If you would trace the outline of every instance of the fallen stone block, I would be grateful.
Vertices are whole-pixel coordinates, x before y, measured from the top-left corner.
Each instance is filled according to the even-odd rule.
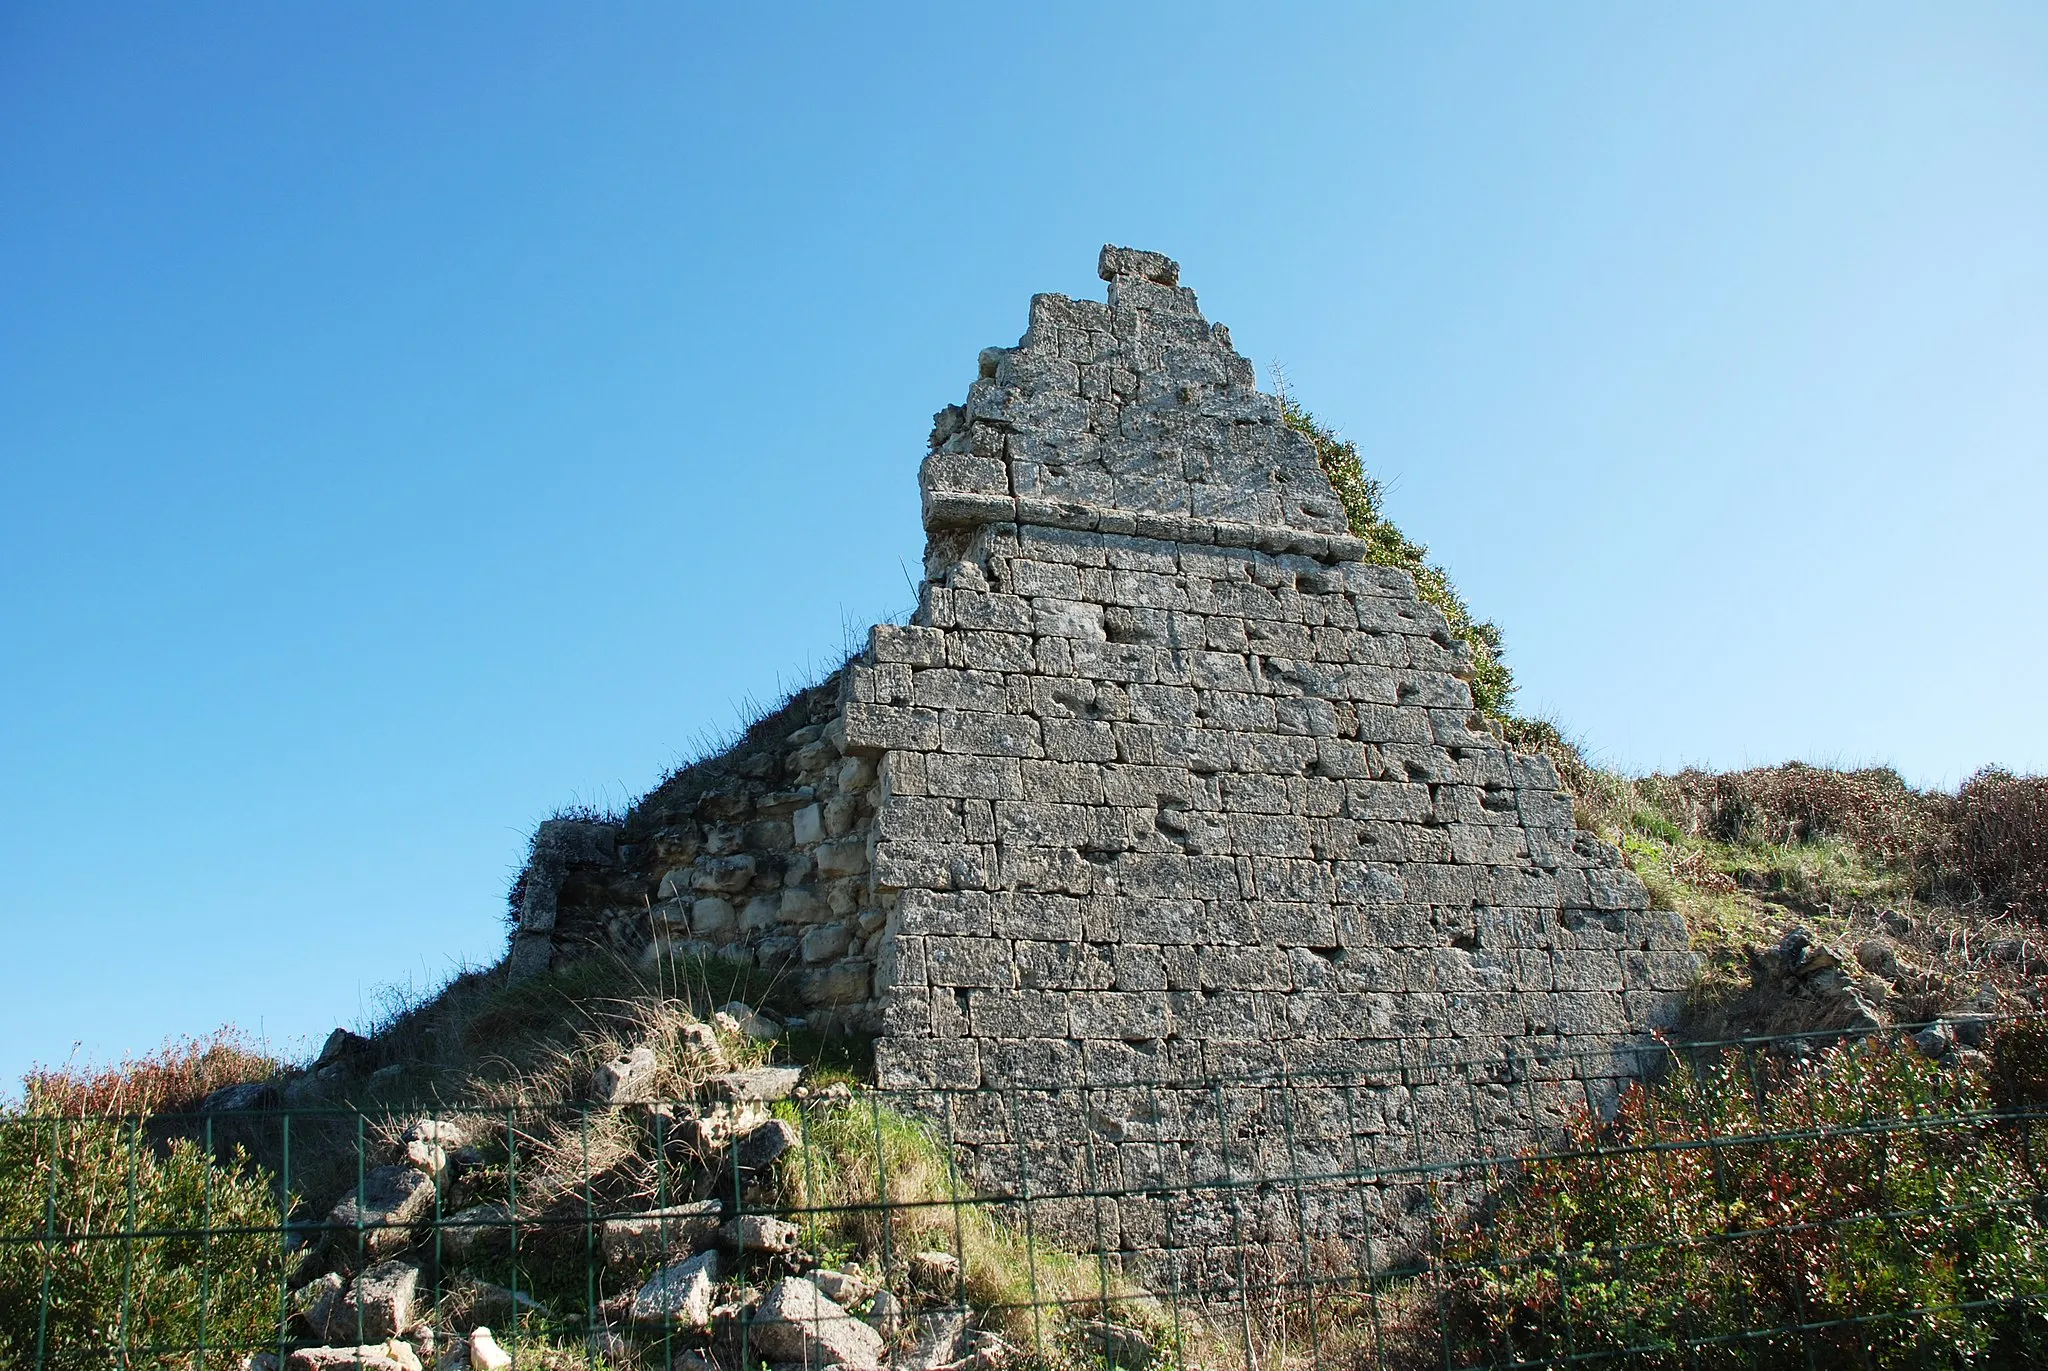
[[[437,1146],[448,1152],[454,1152],[466,1146],[468,1139],[463,1130],[452,1122],[427,1118],[422,1118],[413,1122],[399,1138],[401,1144],[423,1142]]]
[[[591,1098],[601,1104],[645,1103],[654,1099],[653,1089],[658,1068],[658,1060],[652,1048],[643,1045],[599,1066],[593,1075],[590,1088]]]
[[[689,1022],[682,1025],[677,1029],[678,1046],[686,1058],[695,1061],[714,1063],[720,1060],[722,1053],[715,1030],[708,1023]]]
[[[410,1366],[391,1355],[383,1345],[365,1345],[346,1347],[323,1346],[296,1350],[290,1354],[285,1363],[286,1371],[417,1371],[417,1362]]]
[[[781,1119],[771,1119],[744,1133],[735,1144],[732,1153],[735,1165],[743,1171],[758,1171],[766,1169],[798,1142],[796,1127]]]
[[[599,1239],[606,1263],[617,1267],[673,1258],[708,1244],[718,1234],[722,1204],[715,1199],[606,1220]]]
[[[809,1277],[827,1297],[844,1307],[851,1308],[870,1296],[875,1290],[873,1283],[858,1273],[821,1268],[810,1273]]]
[[[211,1092],[202,1098],[198,1106],[199,1113],[223,1113],[275,1108],[282,1102],[277,1085],[269,1080],[228,1086]]]
[[[504,1203],[487,1203],[469,1207],[445,1218],[437,1228],[442,1258],[460,1264],[482,1255],[508,1253],[512,1249],[514,1227],[509,1208]]]
[[[329,1213],[332,1242],[344,1247],[360,1241],[362,1250],[374,1256],[408,1245],[412,1226],[430,1212],[436,1193],[435,1180],[410,1166],[394,1165],[374,1168],[365,1175],[358,1190],[343,1197]]]
[[[404,1164],[429,1176],[438,1182],[444,1177],[448,1166],[448,1155],[441,1146],[422,1140],[414,1140],[404,1144]]]
[[[1073,1330],[1074,1339],[1085,1351],[1114,1367],[1125,1368],[1142,1368],[1150,1365],[1157,1355],[1150,1339],[1142,1330],[1102,1320],[1079,1323]]]
[[[769,1066],[727,1073],[713,1078],[709,1084],[715,1092],[725,1098],[738,1101],[748,1100],[770,1102],[788,1098],[795,1090],[801,1078],[803,1068],[792,1066]]]
[[[293,1292],[290,1298],[290,1307],[315,1336],[325,1337],[329,1321],[346,1288],[346,1282],[338,1273],[328,1272],[309,1284]]]
[[[733,1001],[719,1008],[713,1016],[713,1025],[723,1027],[719,1022],[720,1015],[731,1022],[731,1031],[752,1041],[774,1041],[780,1038],[783,1026],[774,1019],[741,1002]]]
[[[785,1253],[795,1250],[800,1240],[800,1230],[796,1224],[764,1215],[745,1215],[729,1221],[718,1229],[718,1239],[723,1246],[733,1250],[769,1253]]]
[[[330,1033],[311,1069],[317,1071],[322,1068],[361,1056],[370,1046],[369,1040],[347,1029],[338,1027]]]
[[[551,1318],[549,1308],[526,1292],[478,1279],[470,1274],[458,1277],[448,1292],[449,1297],[443,1307],[449,1318],[449,1325],[458,1332],[480,1326],[515,1325],[523,1317]]]
[[[884,1289],[876,1292],[859,1311],[859,1316],[888,1340],[893,1340],[903,1325],[904,1309],[902,1302],[890,1291]]]
[[[634,1297],[629,1316],[636,1325],[701,1329],[709,1326],[713,1291],[720,1269],[718,1252],[714,1249],[662,1268],[641,1285]]]
[[[961,1269],[960,1260],[952,1254],[942,1251],[922,1251],[912,1254],[909,1260],[909,1273],[912,1283],[922,1289],[941,1292],[948,1290],[957,1283]]]
[[[365,1344],[397,1337],[411,1327],[420,1272],[418,1267],[403,1261],[383,1261],[361,1272],[340,1300],[335,1303],[327,1321],[327,1337],[355,1337]]]
[[[944,1309],[920,1316],[916,1325],[915,1340],[910,1350],[899,1357],[895,1365],[903,1371],[934,1371],[955,1361],[961,1356],[969,1324],[968,1312],[957,1309]]]
[[[813,1282],[789,1276],[775,1283],[757,1312],[750,1331],[753,1342],[768,1359],[812,1366],[839,1365],[847,1371],[879,1371],[885,1344],[877,1332],[824,1295]]]

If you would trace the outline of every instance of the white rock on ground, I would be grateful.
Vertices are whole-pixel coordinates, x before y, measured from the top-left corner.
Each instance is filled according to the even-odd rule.
[[[512,1365],[512,1357],[496,1341],[490,1329],[485,1326],[479,1326],[471,1330],[468,1341],[469,1360],[473,1371],[502,1371]]]
[[[807,1366],[828,1366],[836,1363],[847,1371],[878,1371],[885,1345],[880,1335],[830,1299],[811,1281],[789,1276],[778,1281],[762,1303],[751,1330],[753,1344],[770,1360],[800,1363]]]
[[[709,1325],[714,1285],[719,1273],[719,1253],[711,1250],[659,1270],[642,1285],[634,1296],[630,1316],[634,1324],[701,1329]]]

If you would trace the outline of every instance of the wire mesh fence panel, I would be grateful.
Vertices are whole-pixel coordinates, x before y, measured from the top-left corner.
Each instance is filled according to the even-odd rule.
[[[1397,1044],[1348,1070],[910,1092],[810,1083],[785,1068],[733,1073],[688,1098],[599,1105],[274,1108],[142,1117],[0,1115],[0,1364],[29,1367],[264,1366],[980,1367],[1898,1367],[2048,1364],[2048,1210],[2039,1166],[2048,1033],[2033,1019],[1985,1024],[1977,1042],[1932,1058],[1892,1037],[1793,1037],[1669,1048],[1613,1043],[1471,1060]]]

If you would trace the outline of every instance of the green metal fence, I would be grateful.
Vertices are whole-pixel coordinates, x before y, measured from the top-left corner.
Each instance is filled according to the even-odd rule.
[[[617,1106],[286,1108],[252,1090],[241,1109],[148,1118],[0,1116],[0,1366],[492,1365],[499,1349],[519,1366],[734,1367],[768,1365],[1306,1367],[1931,1367],[2048,1365],[2048,1216],[2039,1167],[2048,1034],[2040,1020],[1975,1020],[1921,1037],[1812,1035],[1618,1052],[1615,1046],[1470,1059],[1402,1052],[1397,1069],[900,1094],[845,1085],[711,1089],[688,1099]],[[1028,1144],[1048,1109],[1068,1120],[1069,1145]]]

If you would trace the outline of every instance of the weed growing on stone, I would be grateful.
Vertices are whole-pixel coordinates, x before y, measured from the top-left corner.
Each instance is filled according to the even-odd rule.
[[[1383,485],[1365,472],[1357,446],[1318,421],[1311,412],[1283,393],[1282,410],[1287,425],[1308,439],[1345,510],[1352,534],[1368,543],[1367,562],[1404,569],[1414,578],[1420,599],[1444,614],[1453,632],[1471,651],[1474,673],[1471,685],[1475,705],[1491,718],[1506,718],[1511,710],[1515,689],[1512,672],[1504,661],[1501,633],[1494,623],[1476,619],[1444,570],[1429,560],[1428,547],[1411,541],[1383,514]]]

